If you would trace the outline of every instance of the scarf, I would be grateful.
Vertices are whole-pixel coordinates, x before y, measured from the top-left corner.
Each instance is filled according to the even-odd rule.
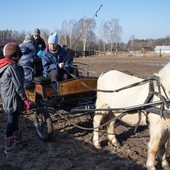
[[[14,63],[15,62],[11,59],[7,58],[4,58],[0,59],[0,68],[4,67],[5,66],[10,63]]]

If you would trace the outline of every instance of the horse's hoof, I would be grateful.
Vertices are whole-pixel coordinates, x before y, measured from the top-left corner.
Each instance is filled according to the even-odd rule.
[[[100,150],[103,148],[99,145],[94,145],[95,149]]]
[[[152,166],[146,166],[147,170],[156,170],[156,168]]]

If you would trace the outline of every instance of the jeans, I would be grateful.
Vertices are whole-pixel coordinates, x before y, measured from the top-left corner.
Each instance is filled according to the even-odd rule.
[[[18,130],[18,126],[19,116],[21,116],[17,113],[12,113],[14,114],[8,114],[7,121],[6,136],[7,137],[13,136],[13,132],[17,131]]]

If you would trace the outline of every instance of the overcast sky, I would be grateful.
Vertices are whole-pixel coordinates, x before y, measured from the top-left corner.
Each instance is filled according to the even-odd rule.
[[[165,38],[170,35],[170,0],[47,0],[14,0],[8,1],[0,0],[0,30],[8,29],[20,31],[30,31],[37,27],[41,29],[47,29],[53,32],[56,28],[60,29],[63,21],[78,20],[85,17],[88,18],[92,18],[101,5],[103,5],[98,13],[97,17],[94,18],[97,24],[95,32],[98,33],[101,22],[104,20],[105,22],[111,20],[112,18],[119,19],[119,23],[122,28],[122,42],[127,42],[133,34],[137,39],[148,39]]]

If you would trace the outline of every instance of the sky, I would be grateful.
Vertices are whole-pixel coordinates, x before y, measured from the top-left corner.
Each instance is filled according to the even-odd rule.
[[[12,0],[10,1],[0,0],[0,30],[4,30],[9,29],[11,30],[31,32],[35,28],[44,29],[48,30],[52,32],[57,29],[60,29],[63,22],[64,21],[76,20],[77,21],[82,18],[91,18],[95,19],[97,25],[95,31],[96,34],[99,35],[99,29],[102,22],[112,21],[110,19],[119,19],[119,24],[122,28],[121,42],[127,43],[129,39],[133,36],[137,39],[150,39],[165,38],[170,35],[170,0],[47,0]],[[97,12],[97,18],[95,15],[96,11]],[[102,6],[100,9],[101,4]],[[97,11],[100,8],[98,12]]]

